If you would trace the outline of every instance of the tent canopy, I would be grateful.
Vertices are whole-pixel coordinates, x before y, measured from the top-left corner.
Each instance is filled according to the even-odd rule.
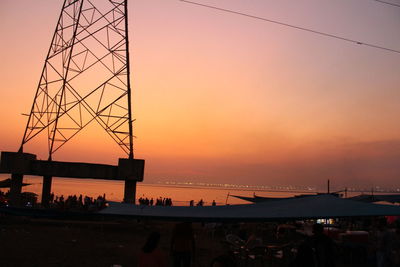
[[[294,198],[311,197],[309,196],[323,195],[327,193],[318,193],[312,194],[303,193],[303,194],[292,196],[294,197],[265,197],[254,195],[253,197],[249,197],[234,195],[229,195],[233,197],[234,197],[247,201],[254,203],[258,203],[263,202],[281,200],[285,200]],[[339,194],[335,192],[333,193],[328,193],[329,194],[334,196],[339,197]]]
[[[229,195],[236,198],[237,198],[254,203],[258,203],[263,202],[281,200],[285,200],[294,198],[307,197],[311,196],[315,196],[317,194],[304,194],[298,195],[291,197],[264,197],[258,196],[254,194],[254,196],[253,197],[249,197],[234,195]]]
[[[353,197],[349,198],[353,200],[360,201],[370,203],[383,201],[387,202],[396,203],[400,203],[400,194],[395,194],[389,195],[391,194],[383,195],[375,195],[363,194]]]
[[[11,178],[7,178],[7,179],[0,181],[0,188],[10,188],[11,184]],[[31,185],[29,183],[23,183],[22,186],[24,186]]]
[[[119,215],[165,219],[220,221],[258,221],[288,219],[336,218],[341,217],[377,216],[392,215],[400,215],[400,206],[373,204],[339,198],[331,195],[317,195],[300,198],[293,198],[277,201],[269,201],[256,204],[217,206],[191,207],[185,207],[141,206],[137,206],[130,204],[111,202],[109,207],[101,211],[100,214]]]

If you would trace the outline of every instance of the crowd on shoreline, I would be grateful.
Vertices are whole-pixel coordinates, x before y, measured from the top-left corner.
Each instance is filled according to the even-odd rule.
[[[95,211],[103,209],[107,206],[106,194],[100,195],[96,198],[88,196],[83,196],[81,193],[79,196],[75,195],[70,195],[64,199],[64,195],[56,196],[52,193],[50,196],[50,207],[57,208],[63,210],[74,210]]]
[[[155,202],[153,198],[148,199],[150,198],[140,197],[138,200],[139,205],[154,206],[173,206],[172,199],[170,198],[164,198],[160,197],[155,200]]]
[[[138,200],[139,205],[150,206],[173,206],[173,203],[171,198],[166,198],[160,197],[155,200],[154,201],[154,198],[143,197],[145,196],[141,197]],[[202,198],[195,205],[195,201],[194,200],[190,200],[189,202],[189,206],[204,206],[205,203]],[[216,206],[216,203],[214,199],[211,204],[212,206]]]
[[[205,202],[204,203],[203,199],[200,199],[196,204],[196,206],[204,206]],[[190,206],[194,206],[194,200],[190,200],[189,205]],[[216,203],[214,199],[211,204],[212,206],[216,206]]]
[[[85,196],[81,194],[78,197],[76,194],[67,196],[61,195],[56,195],[51,192],[48,205],[42,205],[43,207],[54,208],[62,210],[73,210],[94,211],[104,209],[107,205],[106,194],[100,195],[97,198],[89,196]],[[173,203],[172,198],[164,197],[155,198],[157,199],[141,196],[137,201],[138,205],[151,206],[174,206]],[[21,192],[22,200],[22,205],[28,207],[36,207],[42,203],[38,203],[37,194],[30,192]],[[0,205],[7,205],[9,196],[9,191],[6,192],[0,191]],[[190,206],[205,206],[206,202],[202,199],[198,201],[190,200],[188,204]],[[211,202],[207,202],[212,206],[216,206],[217,204],[215,200]]]
[[[103,209],[107,207],[106,194],[100,195],[96,198],[88,196],[83,196],[81,193],[79,196],[75,195],[71,195],[64,197],[64,195],[57,196],[53,193],[50,194],[49,203],[46,205],[37,202],[37,194],[30,192],[21,192],[21,205],[25,207],[35,208],[39,206],[54,209],[64,210],[85,211],[97,211]],[[0,191],[0,206],[8,206],[9,195],[9,191],[6,192]]]

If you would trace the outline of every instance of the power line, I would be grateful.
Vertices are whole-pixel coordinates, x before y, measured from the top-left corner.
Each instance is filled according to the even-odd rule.
[[[308,32],[344,41],[349,42],[360,45],[364,45],[370,47],[400,54],[400,50],[397,50],[385,47],[359,41],[343,37],[336,35],[323,32],[290,24],[278,21],[265,18],[244,13],[228,9],[218,7],[204,4],[196,2],[185,0],[179,0],[183,2],[190,4],[208,8],[230,13],[247,17],[267,22],[276,24],[287,27],[293,28],[299,30]],[[374,0],[377,1],[379,0]]]
[[[400,5],[398,4],[393,3],[385,1],[378,0],[374,0],[374,1],[384,4],[393,6],[398,7],[400,7]]]

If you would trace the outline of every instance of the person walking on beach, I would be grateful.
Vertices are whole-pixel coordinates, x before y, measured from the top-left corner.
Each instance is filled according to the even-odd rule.
[[[197,204],[197,206],[203,206],[204,202],[201,198],[200,200]]]
[[[183,222],[183,223],[179,223],[175,225],[172,236],[171,243],[171,252],[173,259],[173,267],[190,267],[192,262],[194,261],[195,247],[195,240],[191,222]]]
[[[159,248],[158,250],[158,245],[160,238],[160,233],[158,232],[152,232],[147,239],[139,254],[138,261],[138,267],[166,267],[167,265],[166,255]]]

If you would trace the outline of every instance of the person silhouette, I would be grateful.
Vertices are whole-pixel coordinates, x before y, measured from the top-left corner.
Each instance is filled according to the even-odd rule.
[[[171,252],[173,259],[173,267],[190,267],[193,260],[194,260],[195,248],[195,240],[193,231],[191,223],[187,222],[182,222],[184,223],[179,223],[175,225],[172,236],[171,243]]]
[[[138,267],[165,267],[167,266],[167,262],[165,253],[159,249],[158,250],[158,246],[160,238],[160,233],[158,232],[152,232],[148,237],[144,245],[139,253],[138,262]]]
[[[313,235],[312,239],[313,243],[313,247],[315,252],[315,257],[317,265],[319,267],[319,266],[324,267],[334,267],[335,265],[334,248],[334,244],[332,239],[323,233],[324,228],[322,224],[314,224],[313,229]]]

